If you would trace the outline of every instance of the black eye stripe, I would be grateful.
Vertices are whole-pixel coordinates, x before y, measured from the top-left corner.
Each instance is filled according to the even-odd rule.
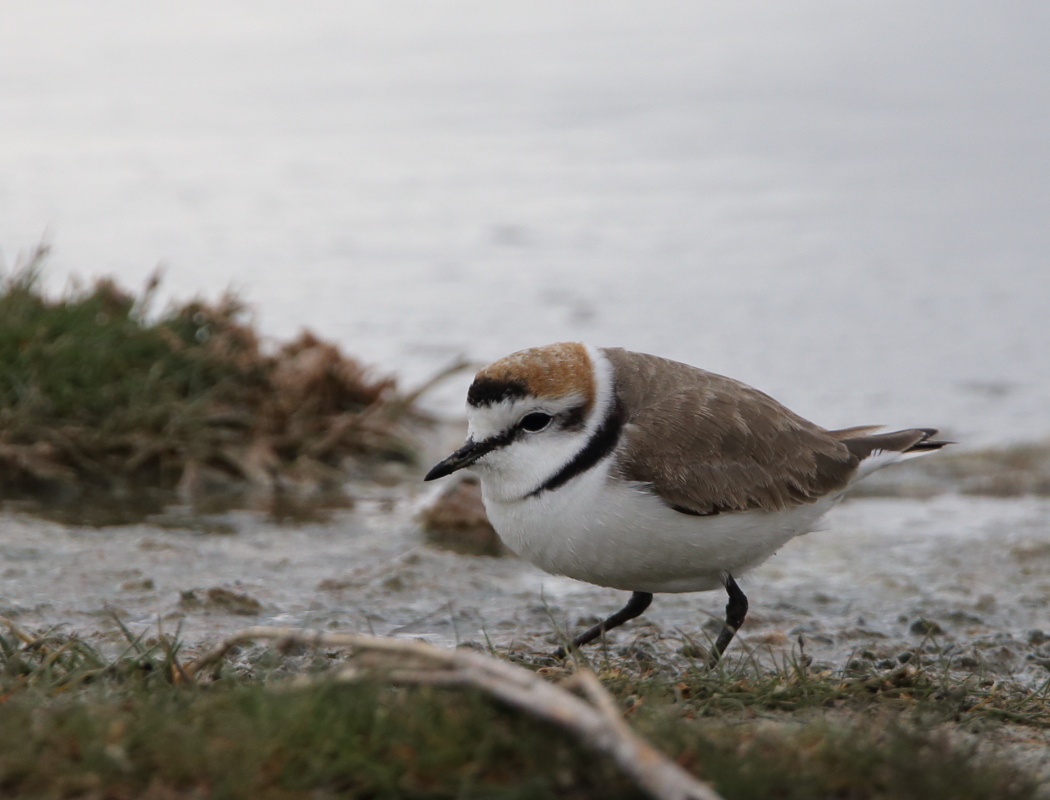
[[[510,444],[516,439],[519,432],[515,427],[481,441],[481,444],[485,445],[488,450],[492,451],[500,449]]]
[[[561,429],[573,431],[583,430],[585,421],[585,406],[577,406],[559,414],[553,415],[543,412],[533,412],[522,418],[519,422],[503,432],[490,437],[482,442],[491,450],[497,450],[507,446],[522,437],[525,433],[536,432],[545,428],[550,424],[552,420],[557,419]],[[544,417],[544,424],[535,429],[531,430],[523,425],[526,419],[533,416],[540,416]]]
[[[587,409],[586,405],[578,405],[559,415],[563,429],[573,431],[583,430],[585,426]]]

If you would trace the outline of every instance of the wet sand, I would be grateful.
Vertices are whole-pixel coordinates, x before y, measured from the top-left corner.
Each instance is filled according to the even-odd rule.
[[[534,658],[550,651],[557,640],[552,621],[573,631],[618,608],[626,594],[545,574],[518,559],[459,555],[426,547],[414,517],[424,497],[407,489],[362,502],[322,523],[280,524],[248,511],[194,519],[173,508],[159,522],[101,529],[62,525],[8,512],[0,516],[0,613],[27,628],[61,625],[113,651],[124,639],[113,620],[114,613],[134,632],[179,631],[191,652],[236,629],[255,624],[288,625],[424,638],[443,645],[486,642]],[[1050,498],[999,499],[946,494],[930,499],[861,498],[847,501],[827,516],[825,529],[795,539],[740,583],[751,602],[751,615],[731,653],[781,657],[802,645],[815,662],[843,668],[852,656],[879,662],[921,649],[951,656],[962,669],[980,668],[1036,686],[1050,676]],[[647,613],[607,638],[611,653],[653,659],[666,665],[687,661],[677,652],[687,640],[706,642],[726,601],[720,592],[658,596]]]

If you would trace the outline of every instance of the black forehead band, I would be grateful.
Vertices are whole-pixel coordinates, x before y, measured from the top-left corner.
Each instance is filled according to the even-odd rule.
[[[476,378],[468,391],[467,400],[470,405],[475,407],[490,406],[509,399],[518,399],[526,397],[528,393],[524,382],[519,380],[500,380],[488,378]]]

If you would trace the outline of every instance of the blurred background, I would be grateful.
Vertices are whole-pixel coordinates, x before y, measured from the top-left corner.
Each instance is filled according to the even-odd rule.
[[[8,2],[0,9],[0,248],[7,271],[43,237],[54,244],[47,283],[59,291],[70,277],[112,274],[136,287],[161,263],[169,298],[236,288],[253,305],[263,332],[287,338],[306,325],[411,386],[461,354],[485,361],[522,347],[570,338],[658,353],[745,380],[827,427],[866,423],[937,426],[972,445],[1039,439],[1050,433],[1050,52],[1046,44],[1050,6],[1021,2],[716,3],[591,1],[510,4],[462,0],[347,2]],[[439,410],[458,413],[469,376],[460,376],[428,399]]]

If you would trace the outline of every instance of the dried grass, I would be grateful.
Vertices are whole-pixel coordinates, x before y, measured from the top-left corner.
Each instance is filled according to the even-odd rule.
[[[0,282],[0,484],[5,494],[71,498],[93,492],[126,495],[145,488],[178,491],[185,500],[216,492],[320,492],[339,489],[349,465],[359,469],[390,460],[412,464],[417,452],[411,428],[422,420],[390,377],[376,376],[364,365],[308,332],[268,353],[241,303],[229,293],[213,303],[199,300],[172,306],[153,319],[148,310],[159,283],[155,277],[139,296],[104,278],[87,289],[74,289],[57,299],[45,296],[38,284],[47,249],[41,246],[25,264]]]

